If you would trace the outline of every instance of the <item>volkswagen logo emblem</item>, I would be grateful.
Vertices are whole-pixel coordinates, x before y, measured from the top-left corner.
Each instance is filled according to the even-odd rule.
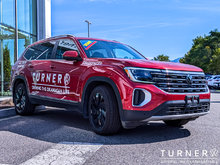
[[[186,81],[188,85],[192,85],[192,75],[187,75],[186,80]]]

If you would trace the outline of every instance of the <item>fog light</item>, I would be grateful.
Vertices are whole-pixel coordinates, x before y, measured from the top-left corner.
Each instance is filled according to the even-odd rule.
[[[136,88],[135,90],[134,88],[133,95],[132,106],[140,107],[145,105],[151,101],[151,93],[144,89]]]

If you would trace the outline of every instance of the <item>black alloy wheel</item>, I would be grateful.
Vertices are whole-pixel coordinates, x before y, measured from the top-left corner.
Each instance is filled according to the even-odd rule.
[[[20,83],[16,85],[15,88],[13,95],[13,101],[15,105],[15,110],[17,114],[22,115],[30,115],[34,113],[35,109],[35,105],[30,102],[27,92],[25,85],[22,83]]]
[[[91,105],[91,113],[92,121],[95,127],[98,128],[98,129],[103,127],[105,122],[106,116],[106,110],[104,102],[105,102],[104,98],[100,93],[96,93],[92,98]]]
[[[19,112],[20,112],[24,111],[25,107],[26,97],[25,93],[24,88],[21,87],[23,86],[18,86],[20,87],[16,89],[15,94],[15,102],[14,100],[16,110]]]
[[[116,97],[113,91],[110,87],[102,85],[101,85],[94,88],[90,95],[88,104],[89,120],[93,130],[98,134],[103,134],[103,135],[116,133],[120,130],[121,126],[121,123],[119,114],[118,105],[116,99]]]

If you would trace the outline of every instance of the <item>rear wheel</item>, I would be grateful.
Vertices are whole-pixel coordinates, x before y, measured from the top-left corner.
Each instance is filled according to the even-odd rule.
[[[89,116],[89,120],[92,127],[94,131],[98,134],[112,134],[116,133],[120,130],[121,126],[121,122],[120,120],[118,108],[116,99],[112,89],[106,86],[96,86],[98,87],[94,88],[89,98],[88,108]]]
[[[35,105],[31,104],[30,100],[29,100],[26,88],[24,84],[23,83],[19,83],[19,84],[15,86],[15,90],[13,96],[13,101],[15,105],[15,110],[17,114],[22,115],[30,115],[34,113],[35,109]]]
[[[167,125],[175,127],[181,127],[181,126],[186,124],[191,120],[187,119],[189,120],[185,119],[181,119],[177,120],[166,120],[163,122]]]

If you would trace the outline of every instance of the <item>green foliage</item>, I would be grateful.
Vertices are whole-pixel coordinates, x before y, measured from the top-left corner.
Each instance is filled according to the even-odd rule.
[[[4,49],[3,48],[4,62],[4,81],[6,82],[10,82],[11,72],[11,67],[10,56],[10,52],[7,45],[6,45]]]
[[[160,54],[162,55],[158,55],[157,57],[154,57],[154,60],[157,61],[168,61],[169,63],[170,59],[169,61],[169,56],[167,56],[163,54]]]
[[[8,90],[9,88],[10,81],[11,75],[11,67],[10,56],[10,52],[7,45],[6,45],[4,49],[3,50],[3,60],[4,66],[3,64],[4,72],[4,78],[5,90]]]
[[[190,65],[195,65],[203,69],[205,73],[216,74],[220,74],[220,32],[217,31],[219,30],[213,30],[215,31],[211,31],[207,36],[205,35],[204,37],[200,36],[194,39],[193,42],[192,48],[190,50],[180,61],[181,63],[192,64]]]
[[[26,49],[29,44],[30,46],[30,38],[29,37],[25,37],[25,44],[24,46]]]

